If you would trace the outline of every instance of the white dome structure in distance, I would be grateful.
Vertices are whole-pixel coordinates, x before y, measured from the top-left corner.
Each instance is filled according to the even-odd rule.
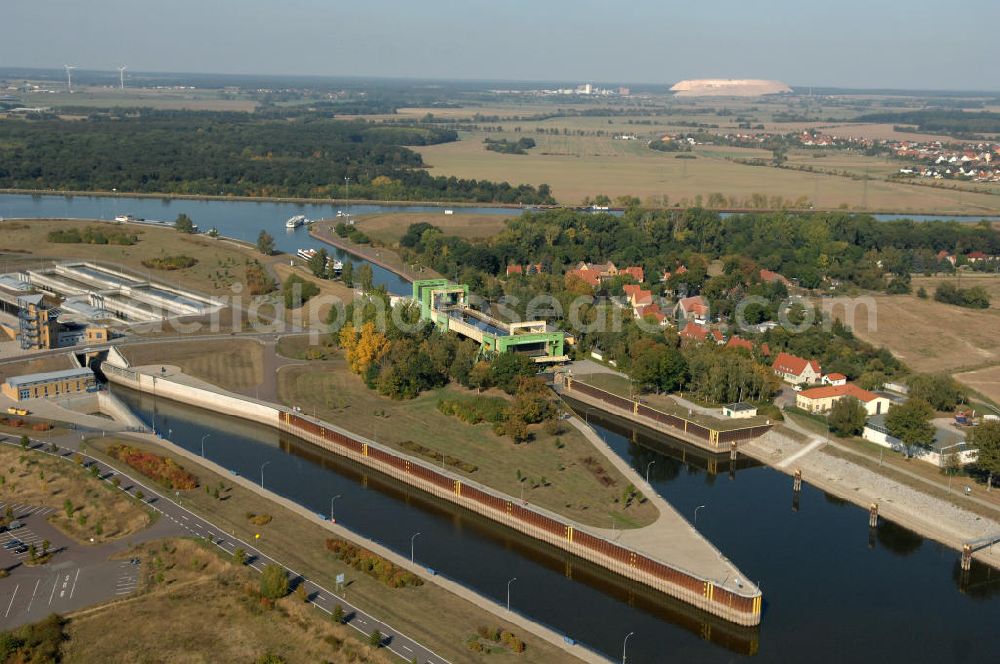
[[[791,88],[786,84],[780,81],[759,79],[694,79],[681,81],[672,86],[669,90],[677,96],[691,97],[706,96],[728,96],[751,97],[778,94],[788,94],[792,92]]]

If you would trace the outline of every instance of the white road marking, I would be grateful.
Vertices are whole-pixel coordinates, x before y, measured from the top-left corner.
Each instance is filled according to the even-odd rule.
[[[54,577],[53,583],[52,590],[50,594],[50,598],[48,604],[51,605],[54,597],[55,590],[58,584],[59,578],[58,574]]]
[[[5,618],[8,617],[14,600],[19,589],[19,583],[15,588],[14,593],[13,593],[9,604],[7,609],[5,613]]]
[[[80,572],[80,568],[78,568],[76,573],[70,593],[70,599],[72,599]]]
[[[35,595],[37,592],[38,587],[40,583],[40,579],[38,579],[34,588],[33,593],[26,611],[26,615],[30,613]]]

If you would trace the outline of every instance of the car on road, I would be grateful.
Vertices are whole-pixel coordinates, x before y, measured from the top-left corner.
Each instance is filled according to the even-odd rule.
[[[22,544],[22,545],[15,549],[14,548],[14,553],[17,554],[21,554],[25,553],[29,551],[29,547],[26,546]]]
[[[21,541],[17,539],[12,539],[4,544],[3,547],[6,550],[11,550],[23,545]]]
[[[15,530],[20,528],[24,526],[23,522],[22,522],[18,520],[13,520],[9,525],[9,530]]]

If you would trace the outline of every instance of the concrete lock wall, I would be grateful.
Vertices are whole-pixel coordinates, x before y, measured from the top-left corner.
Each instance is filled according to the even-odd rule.
[[[740,594],[718,587],[710,580],[587,532],[578,526],[462,477],[436,468],[330,424],[317,421],[286,410],[144,374],[105,362],[102,367],[109,381],[152,394],[154,387],[158,396],[270,425],[423,491],[476,513],[495,522],[532,537],[724,619],[743,626],[754,626],[760,624],[762,601],[761,593]]]
[[[729,451],[733,445],[748,442],[768,432],[771,428],[770,424],[743,427],[725,430],[715,430],[677,416],[654,409],[637,401],[611,393],[563,375],[555,381],[555,389],[593,405],[595,401],[604,405],[605,409],[635,421],[638,416],[663,426],[659,430],[686,442],[707,450],[720,453]]]

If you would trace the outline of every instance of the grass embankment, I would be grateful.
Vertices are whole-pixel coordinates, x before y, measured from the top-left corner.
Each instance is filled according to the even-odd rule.
[[[30,220],[2,222],[1,226],[0,253],[11,267],[16,267],[15,261],[24,260],[26,266],[38,267],[38,260],[85,260],[123,266],[126,270],[200,292],[232,295],[231,284],[246,283],[246,260],[261,257],[248,249],[241,249],[232,243],[202,235],[183,234],[171,228],[161,228],[138,225],[122,226],[108,222],[86,222],[86,227],[116,229],[124,228],[138,236],[138,242],[128,246],[49,242],[49,232],[84,228],[84,223],[79,221]],[[163,270],[149,269],[143,263],[183,254],[197,261],[195,265],[181,269]]]
[[[145,528],[151,521],[150,513],[135,501],[106,483],[101,481],[80,465],[46,455],[37,451],[17,449],[0,445],[0,502],[48,506],[56,509],[48,518],[49,522],[77,541],[98,543],[126,537]]]
[[[607,528],[614,522],[620,528],[641,527],[654,521],[658,515],[656,508],[647,502],[626,507],[622,497],[630,483],[581,433],[563,423],[561,434],[552,434],[537,430],[533,441],[516,445],[509,438],[496,435],[489,423],[471,425],[438,411],[439,400],[473,396],[475,392],[453,385],[427,392],[412,400],[396,401],[378,395],[347,369],[342,358],[320,363],[285,368],[279,373],[278,392],[280,401],[394,448],[436,462],[440,455],[454,459],[450,469],[497,490],[528,501],[584,524]],[[423,454],[416,454],[409,440],[429,450]],[[509,398],[499,391],[491,391],[490,395]],[[479,468],[473,473],[463,469],[473,465]]]
[[[283,507],[253,492],[231,483],[231,478],[221,476],[202,467],[193,467],[190,461],[148,443],[99,438],[89,440],[89,451],[115,467],[127,468],[100,451],[111,445],[123,443],[170,458],[197,474],[201,486],[223,487],[218,498],[203,489],[179,492],[183,505],[210,520],[224,530],[245,541],[253,541],[256,547],[319,584],[334,589],[336,574],[345,573],[349,583],[345,596],[349,601],[448,658],[464,651],[466,641],[479,624],[498,624],[521,635],[523,631],[430,582],[418,587],[390,589],[380,581],[358,571],[338,559],[326,546],[331,533],[311,519]],[[548,643],[529,635],[526,640],[532,662],[570,662],[576,660]],[[219,616],[227,613],[215,611],[198,623],[212,626],[212,633],[207,643],[219,638]],[[255,525],[248,518],[247,514],[272,516],[265,525]],[[184,633],[171,626],[172,634]],[[256,533],[261,535],[260,540],[253,540]]]
[[[389,663],[398,659],[363,642],[364,636],[348,626],[336,623],[293,593],[271,605],[260,600],[260,576],[224,557],[216,550],[185,539],[151,542],[126,553],[143,561],[139,594],[129,600],[107,604],[72,616],[66,627],[67,639],[61,650],[63,661],[96,662],[207,662],[286,663],[327,662],[338,664],[353,662]]]
[[[263,348],[256,340],[221,338],[217,340],[198,340],[135,344],[119,347],[121,351],[133,366],[153,364],[166,364],[177,365],[187,374],[228,390],[239,391],[250,389],[263,383]]]
[[[642,394],[639,399],[651,408],[721,431],[765,424],[768,418],[761,416],[743,419],[732,419],[712,416],[681,406],[668,395],[660,394]],[[630,381],[625,377],[608,373],[597,373],[574,377],[574,382],[583,382],[598,388],[626,398],[633,396]]]

